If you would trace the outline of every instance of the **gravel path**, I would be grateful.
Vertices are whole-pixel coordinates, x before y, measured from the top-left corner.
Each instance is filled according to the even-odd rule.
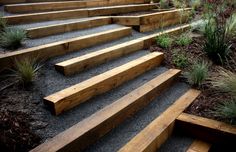
[[[162,95],[158,97],[151,103],[146,107],[131,118],[126,120],[126,121],[116,128],[112,130],[112,131],[103,138],[100,140],[95,144],[89,147],[86,151],[87,152],[113,152],[118,150],[136,135],[158,116],[173,103],[179,97],[187,91],[188,87],[188,86],[182,83],[176,83],[176,84],[172,86],[169,90],[165,91]]]
[[[187,150],[194,140],[192,137],[184,136],[176,132],[166,141],[167,142],[163,144],[158,151],[159,152],[186,152],[186,150]]]

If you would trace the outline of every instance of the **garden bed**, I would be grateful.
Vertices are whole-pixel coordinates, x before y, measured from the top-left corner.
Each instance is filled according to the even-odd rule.
[[[169,48],[162,48],[158,45],[154,45],[149,48],[151,52],[155,51],[159,51],[164,53],[165,57],[164,65],[169,68],[178,68],[182,69],[183,73],[182,77],[182,81],[189,83],[186,77],[186,73],[191,69],[194,64],[200,61],[205,61],[208,65],[208,69],[209,69],[208,73],[209,79],[212,77],[220,77],[219,69],[223,68],[230,71],[234,73],[236,72],[236,52],[234,51],[236,47],[236,41],[234,40],[232,41],[231,52],[229,56],[227,64],[220,65],[213,62],[212,61],[203,50],[204,40],[205,38],[197,33],[192,32],[190,33],[186,33],[192,37],[192,43],[186,46],[180,46],[175,43]],[[229,120],[216,116],[214,112],[214,108],[218,105],[223,103],[225,101],[229,101],[233,100],[231,96],[228,93],[220,91],[216,89],[211,85],[210,81],[206,80],[202,85],[197,87],[192,86],[202,91],[201,95],[184,111],[188,113],[208,118],[222,121],[229,122]],[[180,37],[175,37],[176,40]],[[177,60],[182,60],[181,62]]]

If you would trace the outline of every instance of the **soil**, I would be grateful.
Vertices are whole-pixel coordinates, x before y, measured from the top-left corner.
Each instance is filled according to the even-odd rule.
[[[236,50],[236,41],[233,41],[233,45],[231,47],[231,54],[229,55],[228,62],[227,64],[221,65],[214,64],[207,56],[203,51],[204,37],[196,33],[189,33],[193,40],[191,44],[187,46],[178,46],[177,44],[173,44],[170,48],[166,49],[164,49],[156,45],[151,46],[150,49],[151,52],[156,51],[164,52],[165,60],[163,65],[169,68],[179,68],[174,64],[173,60],[173,56],[174,52],[180,52],[186,55],[188,59],[188,66],[181,68],[182,72],[181,80],[184,82],[188,83],[187,79],[185,78],[184,73],[188,71],[194,63],[198,62],[199,61],[204,61],[208,63],[209,65],[209,74],[208,72],[209,77],[208,78],[217,76],[219,68],[223,68],[231,71],[235,73],[236,71],[236,52],[232,50]],[[202,86],[195,88],[201,90],[202,92],[200,96],[184,111],[188,113],[208,118],[227,122],[228,123],[230,121],[215,116],[213,112],[214,108],[216,105],[225,101],[229,101],[233,99],[232,98],[229,94],[222,92],[220,92],[212,87],[208,80],[206,80],[206,81]]]

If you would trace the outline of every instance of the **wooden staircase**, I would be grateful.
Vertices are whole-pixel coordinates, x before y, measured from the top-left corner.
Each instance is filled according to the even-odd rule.
[[[89,69],[96,68],[101,65],[120,58],[125,58],[126,56],[148,48],[151,44],[155,43],[155,38],[163,34],[178,34],[190,28],[190,24],[185,24],[179,25],[178,16],[179,10],[172,10],[165,12],[154,12],[158,5],[147,0],[95,0],[71,1],[61,0],[57,2],[53,0],[13,0],[11,1],[2,1],[1,4],[12,4],[3,6],[6,12],[20,14],[12,14],[4,17],[10,25],[17,27],[20,24],[34,24],[40,22],[59,20],[65,20],[65,23],[55,23],[44,26],[38,26],[26,29],[29,38],[34,40],[46,38],[53,35],[62,35],[66,33],[114,24],[121,24],[122,27],[77,37],[6,53],[0,55],[0,71],[12,66],[13,59],[20,59],[26,57],[33,57],[37,56],[40,59],[48,60],[55,57],[59,57],[69,55],[78,52],[83,49],[119,40],[123,38],[132,37],[134,32],[132,28],[136,29],[139,25],[139,32],[144,32],[148,31],[152,33],[145,33],[140,37],[118,44],[64,60],[55,64],[55,70],[64,75],[64,80],[71,76],[85,72]],[[82,151],[92,144],[99,140],[119,125],[143,109],[157,98],[177,82],[181,71],[177,69],[169,69],[139,87],[132,90],[127,94],[96,112],[83,120],[72,126],[68,126],[66,130],[32,150],[32,152],[78,151]],[[159,67],[164,59],[163,53],[159,52],[152,52],[129,62],[116,67],[97,75],[58,91],[44,97],[44,103],[50,107],[52,113],[61,117],[61,114],[69,112],[73,109],[78,108],[83,103],[88,102],[96,97],[116,88],[123,85],[135,78],[139,78],[145,73]],[[158,150],[161,146],[171,135],[175,127],[176,121],[185,109],[196,99],[200,92],[194,89],[190,89],[185,93],[131,140],[120,148],[119,152],[153,152]],[[144,11],[151,11],[148,14],[134,17],[120,17],[116,15],[134,12],[142,12]],[[166,21],[165,26],[170,28],[161,31],[154,31],[160,28],[160,20]],[[86,18],[85,20],[77,21],[66,21],[73,18]],[[193,147],[195,147],[202,144],[194,144]]]

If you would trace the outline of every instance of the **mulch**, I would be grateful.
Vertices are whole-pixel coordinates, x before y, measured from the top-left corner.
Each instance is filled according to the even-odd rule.
[[[168,68],[177,68],[175,64],[173,62],[173,52],[177,50],[185,54],[188,58],[188,66],[185,67],[181,69],[182,71],[181,81],[188,83],[186,78],[185,78],[183,74],[188,71],[195,62],[202,61],[206,61],[209,65],[209,76],[217,76],[218,72],[217,72],[220,67],[222,67],[233,72],[236,72],[236,41],[233,41],[233,45],[231,47],[232,53],[231,51],[230,58],[228,58],[228,63],[224,65],[217,65],[212,62],[203,51],[204,37],[199,35],[195,33],[190,33],[193,37],[193,42],[188,46],[179,46],[175,44],[173,44],[170,48],[166,49],[164,49],[156,45],[151,46],[150,49],[151,52],[155,51],[159,51],[164,53],[165,59],[163,64]],[[218,117],[216,117],[212,111],[216,105],[225,101],[228,101],[232,99],[227,93],[220,92],[211,87],[211,85],[207,80],[201,87],[195,88],[201,90],[202,92],[198,98],[184,111],[187,112],[187,113],[212,119],[228,122],[228,120],[224,120]]]

